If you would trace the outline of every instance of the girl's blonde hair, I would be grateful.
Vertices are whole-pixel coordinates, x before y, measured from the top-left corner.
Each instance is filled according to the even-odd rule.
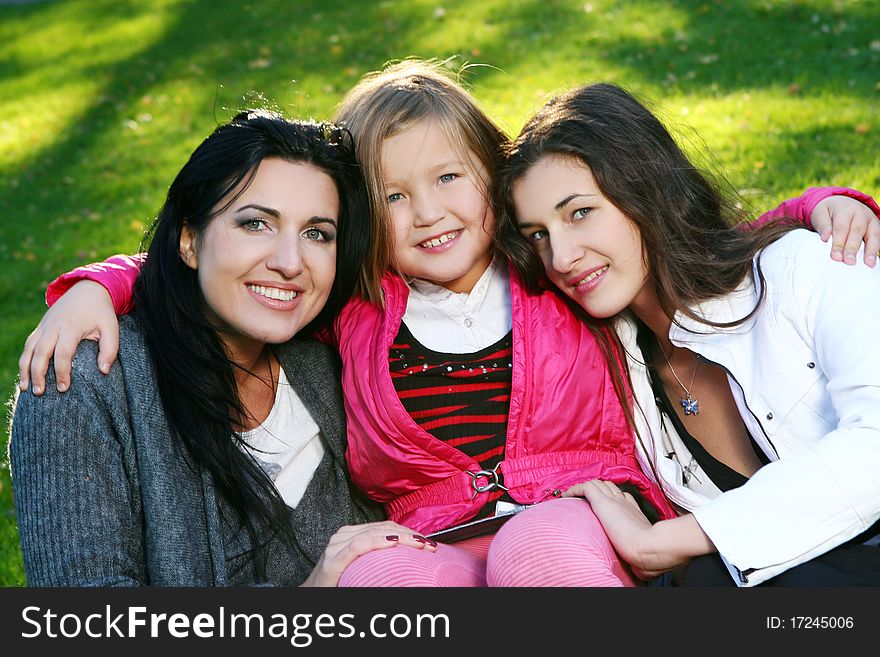
[[[443,61],[409,59],[386,66],[383,70],[367,74],[340,102],[333,120],[348,129],[354,138],[356,156],[362,169],[368,192],[371,213],[370,232],[370,248],[355,292],[369,300],[382,304],[381,278],[388,269],[394,269],[396,264],[390,235],[392,230],[382,169],[382,154],[384,141],[418,122],[426,119],[435,121],[466,162],[474,156],[485,169],[490,180],[485,181],[487,197],[490,181],[501,164],[502,151],[507,139],[504,133],[477,105],[475,100]]]

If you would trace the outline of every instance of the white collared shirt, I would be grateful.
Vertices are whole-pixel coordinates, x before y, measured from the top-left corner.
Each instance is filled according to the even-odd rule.
[[[446,353],[473,353],[496,343],[510,331],[512,325],[509,276],[506,265],[501,258],[496,257],[474,286],[470,293],[456,293],[428,281],[416,279],[411,282],[407,307],[402,319],[414,337],[424,346],[431,350]]]

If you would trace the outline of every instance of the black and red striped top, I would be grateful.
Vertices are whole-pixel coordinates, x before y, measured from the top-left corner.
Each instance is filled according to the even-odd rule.
[[[495,343],[477,352],[460,354],[438,352],[428,349],[416,340],[404,323],[389,351],[389,367],[395,389],[406,411],[425,431],[476,460],[484,470],[491,470],[503,459],[510,401],[512,361],[512,331]],[[477,517],[492,515],[495,501],[503,497],[504,490],[492,490],[484,494],[486,503]]]

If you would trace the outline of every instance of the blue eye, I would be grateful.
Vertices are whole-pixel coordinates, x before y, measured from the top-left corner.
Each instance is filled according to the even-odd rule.
[[[402,199],[403,198],[403,194],[399,193],[392,193],[394,194],[390,194],[387,198],[389,203],[394,203]]]
[[[446,183],[451,182],[459,177],[458,174],[450,173],[440,175],[439,179],[441,183]]]
[[[572,213],[572,219],[577,220],[582,219],[592,212],[592,208],[579,208]]]

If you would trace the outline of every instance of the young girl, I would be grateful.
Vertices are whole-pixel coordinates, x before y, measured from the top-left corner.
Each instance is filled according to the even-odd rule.
[[[499,166],[504,135],[478,108],[472,97],[434,65],[406,61],[362,80],[343,101],[336,118],[352,131],[369,190],[373,215],[373,253],[362,280],[362,296],[346,306],[335,324],[335,340],[342,358],[349,442],[347,456],[352,479],[370,497],[385,504],[390,518],[423,533],[439,531],[475,518],[491,516],[506,505],[537,505],[515,516],[496,533],[469,539],[427,554],[364,555],[352,564],[341,580],[341,585],[502,586],[541,585],[630,585],[636,582],[617,558],[588,505],[578,501],[556,499],[561,491],[582,480],[600,478],[627,487],[654,518],[671,518],[675,512],[654,483],[638,467],[634,437],[618,399],[626,395],[604,363],[615,362],[609,333],[578,321],[563,298],[554,292],[529,293],[493,250],[494,218],[488,199],[491,176]],[[815,196],[800,206],[806,220],[819,197]],[[99,280],[108,281],[107,275],[80,271]],[[114,299],[127,297],[115,288]]]
[[[552,282],[593,317],[610,318],[627,309],[615,323],[629,360],[629,375],[638,410],[633,415],[645,450],[639,453],[647,471],[656,475],[670,498],[693,513],[651,525],[613,483],[592,480],[565,493],[588,498],[619,552],[641,573],[652,575],[680,566],[692,557],[718,552],[721,556],[695,560],[684,581],[699,584],[736,583],[740,585],[880,585],[880,450],[880,353],[876,348],[880,271],[865,266],[847,267],[827,259],[828,247],[815,235],[783,225],[742,232],[733,226],[723,198],[685,157],[660,122],[634,98],[613,85],[593,85],[572,91],[554,100],[529,121],[514,144],[499,183],[508,208],[504,241],[519,255],[520,231],[541,261],[516,258],[524,275],[534,276],[542,264]]]

